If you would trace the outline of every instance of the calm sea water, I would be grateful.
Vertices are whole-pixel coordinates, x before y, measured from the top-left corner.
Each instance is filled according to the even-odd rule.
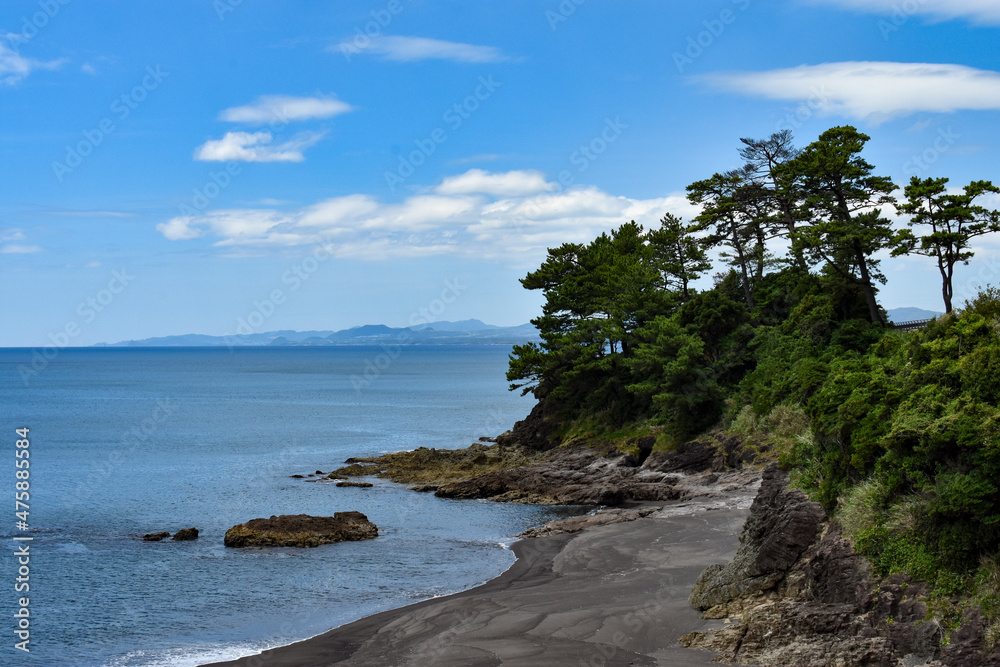
[[[288,476],[335,469],[346,457],[428,447],[456,448],[506,429],[530,410],[530,400],[507,391],[504,376],[509,348],[481,346],[403,348],[397,358],[382,357],[380,348],[66,349],[25,384],[17,367],[31,363],[31,350],[0,350],[0,451],[7,453],[0,485],[8,516],[0,516],[2,614],[0,660],[2,664],[65,665],[195,665],[298,640],[377,611],[470,587],[498,575],[514,561],[505,546],[518,531],[575,510],[443,500],[377,480],[374,489],[349,489],[295,479]],[[254,517],[298,513],[326,515],[345,510],[361,510],[382,529],[378,540],[302,549],[233,550],[222,547],[225,530]],[[31,656],[14,649],[15,563],[13,535],[32,534],[30,570]],[[14,529],[15,427],[30,427],[30,534]],[[192,526],[202,531],[196,542],[143,543],[137,535]]]

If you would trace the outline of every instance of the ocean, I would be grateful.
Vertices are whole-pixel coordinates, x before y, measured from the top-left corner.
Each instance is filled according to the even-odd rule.
[[[29,350],[0,348],[0,410],[5,457],[0,493],[8,498],[8,516],[0,524],[4,621],[0,623],[0,663],[42,665],[183,666],[236,657],[305,638],[374,612],[472,587],[498,575],[514,562],[508,544],[523,529],[581,510],[442,499],[377,479],[372,489],[343,488],[289,477],[337,468],[346,458],[425,447],[458,448],[505,430],[530,411],[532,400],[509,391],[504,377],[509,346],[416,346],[412,347],[168,348],[64,348],[44,363]],[[222,537],[228,528],[256,517],[284,514],[330,515],[345,510],[360,510],[381,528],[378,539],[306,549],[226,549]],[[27,532],[15,527],[15,428],[30,428],[30,513]],[[202,532],[198,541],[146,543],[138,535],[195,526]],[[15,648],[19,597],[29,597],[30,656]],[[14,592],[19,566],[14,548],[30,544],[29,592]]]

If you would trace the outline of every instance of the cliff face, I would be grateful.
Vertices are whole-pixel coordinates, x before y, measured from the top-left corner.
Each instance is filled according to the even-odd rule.
[[[724,661],[759,665],[834,666],[1000,665],[999,652],[983,652],[983,619],[976,613],[967,615],[962,626],[948,637],[938,620],[928,613],[923,586],[899,576],[878,581],[864,558],[858,555],[820,506],[799,490],[789,488],[787,475],[773,466],[765,471],[763,482],[742,533],[740,548],[731,564],[710,566],[700,575],[689,601],[708,618],[727,619],[724,627],[713,632],[688,634],[680,639],[685,646],[714,650]]]

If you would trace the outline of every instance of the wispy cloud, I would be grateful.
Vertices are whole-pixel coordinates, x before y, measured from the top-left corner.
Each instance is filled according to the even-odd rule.
[[[1000,110],[1000,73],[951,64],[880,62],[842,62],[758,72],[720,72],[695,78],[715,88],[770,99],[808,102],[821,111],[865,120],[876,123],[921,112],[943,113],[964,110]]]
[[[29,245],[17,242],[25,241],[27,237],[21,229],[13,228],[0,230],[0,254],[29,254],[39,252],[43,249],[35,245]]]
[[[7,244],[0,247],[0,254],[29,254],[39,252],[43,249],[39,246],[18,244]]]
[[[327,118],[352,111],[352,106],[331,96],[318,97],[299,97],[276,95],[259,96],[252,104],[224,109],[219,116],[220,120],[231,122],[258,124],[291,122]]]
[[[386,60],[404,62],[436,59],[467,63],[494,63],[510,60],[498,48],[419,37],[395,36],[377,36],[365,41],[362,45],[353,40],[347,40],[329,49],[340,52],[357,53],[368,53],[380,55]]]
[[[461,175],[448,177],[436,188],[436,192],[447,195],[458,194],[486,194],[502,196],[521,196],[549,191],[557,187],[554,183],[547,182],[543,174],[537,171],[512,171],[504,173],[492,173],[479,169],[473,169]]]
[[[273,137],[270,132],[228,132],[223,138],[216,140],[209,140],[197,148],[194,155],[196,160],[205,161],[285,162],[300,162],[305,159],[302,151],[318,142],[326,133],[309,132],[297,135],[288,141],[277,145],[272,145]]]
[[[882,14],[889,16],[902,12],[906,15],[923,15],[938,19],[967,19],[980,24],[1000,25],[1000,5],[994,0],[915,0],[903,3],[898,0],[804,0],[805,4],[825,4],[868,13]]]
[[[202,237],[214,238],[214,246],[265,249],[276,249],[319,242],[331,243],[337,256],[372,260],[412,256],[457,255],[500,260],[519,266],[534,264],[544,255],[547,248],[569,241],[584,242],[631,219],[651,227],[668,211],[689,218],[697,214],[682,192],[663,198],[640,200],[611,194],[595,187],[580,187],[556,192],[540,172],[520,171],[493,173],[474,170],[445,179],[428,193],[409,197],[401,202],[389,203],[367,194],[355,194],[328,199],[290,211],[260,208],[210,211],[201,215],[172,218],[156,227],[167,239],[180,241]]]
[[[66,63],[67,59],[59,59],[51,61],[41,61],[23,56],[5,44],[2,37],[0,39],[0,83],[11,85],[18,83],[33,71],[39,69],[51,70],[56,69]],[[12,38],[8,34],[7,39]]]

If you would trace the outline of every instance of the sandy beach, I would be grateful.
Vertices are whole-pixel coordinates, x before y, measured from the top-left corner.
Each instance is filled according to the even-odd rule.
[[[647,517],[630,522],[591,527],[580,532],[523,540],[512,545],[518,560],[506,573],[474,589],[369,616],[304,641],[213,666],[284,667],[331,665],[438,665],[442,666],[551,665],[711,665],[714,654],[682,648],[676,640],[685,633],[704,630],[720,622],[702,620],[687,600],[693,584],[706,565],[727,562],[735,554],[748,503],[719,509],[693,503],[681,506],[669,503]]]

